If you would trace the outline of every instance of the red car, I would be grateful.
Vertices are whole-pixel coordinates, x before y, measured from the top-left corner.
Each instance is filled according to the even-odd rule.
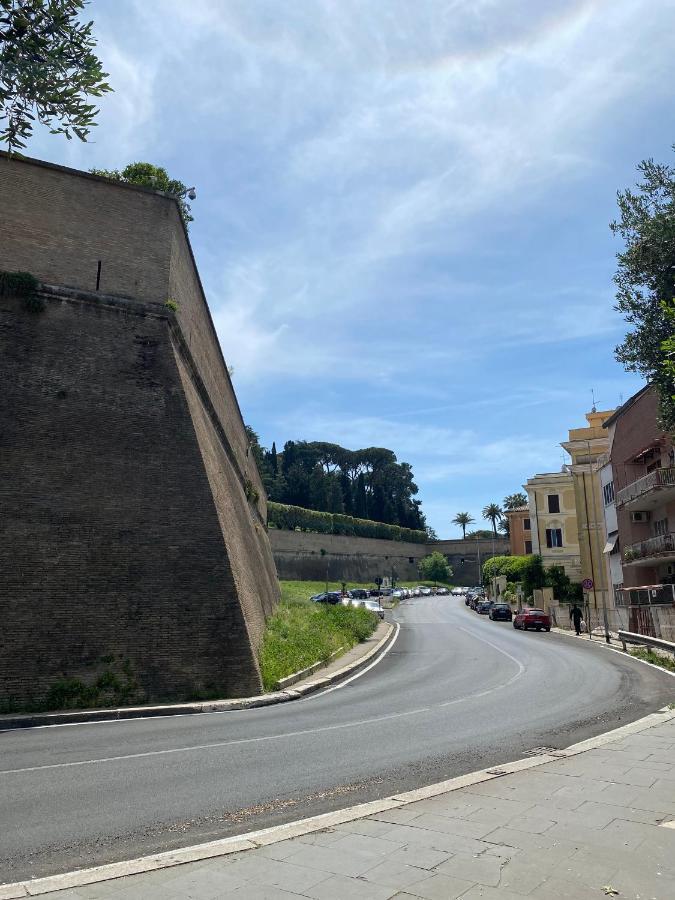
[[[527,630],[535,627],[537,631],[544,630],[550,633],[551,625],[551,621],[550,616],[540,609],[532,608],[527,608],[518,612],[513,620],[513,628]]]

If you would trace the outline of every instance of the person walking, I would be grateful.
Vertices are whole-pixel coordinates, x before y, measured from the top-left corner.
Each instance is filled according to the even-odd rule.
[[[582,611],[576,602],[570,611],[570,620],[573,621],[577,637],[581,634],[581,625],[583,616]]]

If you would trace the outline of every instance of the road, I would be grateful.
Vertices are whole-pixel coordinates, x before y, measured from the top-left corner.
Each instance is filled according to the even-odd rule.
[[[0,733],[0,883],[36,877],[211,840],[410,789],[520,757],[537,746],[563,747],[656,710],[674,700],[673,678],[632,660],[561,635],[516,631],[507,623],[495,623],[468,610],[461,601],[447,596],[407,600],[394,613],[402,627],[396,644],[379,665],[342,688],[280,706],[216,714],[44,728]]]

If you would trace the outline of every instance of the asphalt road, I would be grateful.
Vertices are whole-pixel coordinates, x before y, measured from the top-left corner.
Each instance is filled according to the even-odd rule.
[[[556,634],[516,631],[507,623],[494,623],[474,613],[453,597],[431,597],[406,601],[394,613],[402,627],[396,644],[379,665],[342,688],[293,703],[237,712],[0,732],[0,884],[197,843],[295,819],[420,786],[516,758],[538,746],[563,747],[654,711],[675,699],[674,679],[629,659]]]

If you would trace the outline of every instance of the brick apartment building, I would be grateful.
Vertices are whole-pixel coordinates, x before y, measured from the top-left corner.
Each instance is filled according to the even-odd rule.
[[[623,404],[603,425],[612,432],[610,454],[612,481],[602,486],[606,504],[613,500],[616,506],[617,536],[622,562],[624,589],[649,585],[675,585],[675,449],[672,437],[660,429],[658,423],[658,397],[654,388],[648,385]]]

